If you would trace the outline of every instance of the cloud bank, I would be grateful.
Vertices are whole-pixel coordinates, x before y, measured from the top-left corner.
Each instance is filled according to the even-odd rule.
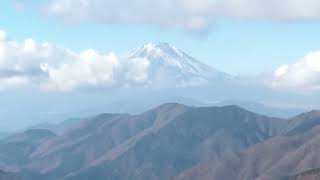
[[[100,53],[92,49],[85,50],[79,53],[69,49],[56,46],[49,43],[41,43],[37,42],[32,39],[27,39],[22,42],[13,41],[8,38],[5,32],[0,31],[0,89],[16,88],[21,87],[38,87],[46,89],[64,91],[69,91],[74,89],[92,87],[108,87],[133,85],[145,82],[148,77],[147,73],[148,61],[144,59],[136,59],[129,61],[120,58],[113,53]]]
[[[100,53],[93,49],[89,49],[79,52],[74,51],[70,49],[57,46],[48,42],[43,43],[37,42],[32,39],[27,39],[21,42],[9,39],[4,31],[0,31],[0,90],[4,90],[14,88],[19,88],[32,87],[56,91],[71,91],[77,89],[128,87],[136,86],[143,87],[155,84],[159,77],[155,79],[150,76],[150,71],[151,65],[149,60],[144,58],[138,58],[130,59],[119,56],[113,53]],[[260,81],[256,84],[262,84],[267,87],[278,90],[283,90],[301,93],[309,93],[320,92],[320,51],[315,51],[307,54],[302,59],[295,63],[279,66],[274,72],[265,74],[256,78]],[[169,86],[174,77],[167,77],[165,74],[160,77]]]
[[[279,67],[270,75],[264,77],[264,83],[268,86],[275,89],[281,89],[293,91],[300,93],[312,93],[320,91],[320,51],[314,51],[316,52],[311,52],[307,54],[299,61],[295,63],[287,65],[283,65]]]
[[[182,28],[188,31],[199,32],[207,31],[213,19],[220,16],[241,18],[245,18],[273,20],[291,20],[318,19],[320,16],[320,1],[316,0],[79,0],[51,0],[46,8],[47,13],[61,18],[68,21],[76,22],[89,21],[111,24],[132,24],[136,23],[141,24],[149,24],[164,27],[177,27]]]

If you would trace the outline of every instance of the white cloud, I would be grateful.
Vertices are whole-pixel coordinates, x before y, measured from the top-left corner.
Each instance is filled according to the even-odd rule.
[[[147,59],[141,58],[137,58],[133,59],[130,59],[132,60],[128,62],[128,66],[126,67],[131,67],[127,69],[127,73],[126,75],[128,80],[133,81],[137,83],[143,83],[148,81],[148,69],[150,65],[149,61]]]
[[[85,21],[92,21],[104,23],[132,23],[149,24],[167,27],[181,27],[191,31],[202,32],[207,30],[211,23],[212,19],[218,16],[222,16],[246,18],[260,18],[274,20],[288,20],[320,18],[320,1],[316,0],[51,0],[46,8],[48,13],[52,15],[58,16],[65,20],[78,22]]]
[[[20,42],[15,41],[8,39],[5,32],[0,31],[0,89],[15,88],[23,86],[28,86],[39,87],[53,90],[68,91],[79,88],[104,87],[130,85],[134,85],[138,83],[143,83],[148,80],[148,65],[145,60],[141,59],[133,60],[129,62],[127,59],[122,59],[111,53],[103,54],[91,49],[86,50],[79,53],[68,49],[59,47],[49,43],[40,43],[30,39]]]
[[[0,78],[0,90],[14,89],[15,88],[28,85],[30,82],[28,81],[30,81],[28,77],[20,76],[14,76],[10,77]]]
[[[113,86],[115,79],[115,68],[119,66],[117,57],[113,54],[100,54],[91,49],[83,52],[79,54],[74,54],[74,57],[67,62],[62,62],[61,64],[54,66],[46,64],[41,66],[43,70],[48,73],[48,81],[45,85],[45,87],[50,89],[67,90],[72,90],[76,88],[82,87],[99,86]]]
[[[306,56],[299,61],[293,64],[289,65],[284,65],[277,68],[273,74],[263,78],[266,80],[263,82],[269,86],[276,89],[281,89],[292,90],[301,93],[305,93],[320,92],[320,51],[316,51],[307,54]]]
[[[0,31],[0,41],[2,41],[6,40],[7,37],[6,32],[2,31]]]

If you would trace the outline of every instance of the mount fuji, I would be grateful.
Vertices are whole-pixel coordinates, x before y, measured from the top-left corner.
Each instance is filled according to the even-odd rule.
[[[182,51],[175,47],[167,43],[147,43],[141,48],[132,53],[128,59],[132,61],[142,59],[146,60],[148,63],[148,83],[154,87],[190,87],[205,85],[212,82],[225,81],[231,78],[231,76],[223,72],[218,71],[210,66],[203,63],[188,55]]]

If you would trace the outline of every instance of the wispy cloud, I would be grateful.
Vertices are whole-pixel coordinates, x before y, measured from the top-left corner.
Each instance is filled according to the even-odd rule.
[[[61,18],[68,21],[76,22],[91,21],[110,24],[118,23],[123,24],[149,24],[164,27],[177,27],[182,28],[188,31],[199,32],[206,32],[215,17],[220,16],[243,18],[263,19],[274,20],[290,20],[317,19],[320,17],[320,1],[316,0],[239,0],[80,0],[51,0],[45,10],[50,14]]]

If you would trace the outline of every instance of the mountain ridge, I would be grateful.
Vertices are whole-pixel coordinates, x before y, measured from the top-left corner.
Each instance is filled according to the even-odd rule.
[[[307,179],[314,176],[294,176],[295,174],[320,167],[320,161],[317,155],[320,149],[318,144],[320,144],[320,115],[315,111],[311,111],[309,112],[300,114],[287,122],[288,124],[282,127],[289,130],[282,130],[280,135],[276,136],[252,146],[246,150],[234,156],[224,159],[219,162],[211,161],[199,165],[187,170],[173,179],[178,180],[186,180],[199,179],[206,180],[213,179],[236,180],[245,180],[249,179],[260,180],[281,180],[305,178]],[[299,117],[304,119],[299,119],[299,123],[296,124],[295,128],[300,129],[292,133],[291,123],[296,121]],[[317,121],[308,118],[311,117],[316,118]],[[310,119],[313,123],[310,125]],[[318,177],[316,173],[314,177]]]
[[[196,107],[175,103],[166,103],[143,113],[134,115],[124,114],[102,114],[89,118],[81,119],[78,123],[62,134],[51,136],[42,140],[36,134],[52,134],[48,131],[30,131],[33,135],[26,138],[17,138],[19,143],[27,144],[16,148],[28,149],[32,148],[21,155],[19,162],[14,153],[8,154],[0,148],[0,160],[3,168],[9,162],[27,180],[55,179],[76,180],[86,180],[91,177],[97,180],[142,180],[147,179],[157,180],[186,177],[196,177],[195,169],[202,172],[203,168],[209,170],[216,168],[228,158],[231,162],[238,158],[239,154],[243,154],[261,143],[278,142],[286,143],[286,140],[311,131],[312,127],[317,127],[320,122],[313,118],[318,118],[316,111],[307,112],[289,119],[272,118],[249,111],[236,105],[203,107]],[[2,157],[10,157],[13,161],[3,161]],[[6,142],[13,142],[6,140],[0,142],[7,146]],[[9,152],[15,152],[16,145],[13,149]],[[233,163],[234,168],[240,163]],[[268,149],[263,145],[261,149]],[[290,133],[294,130],[295,134]]]

